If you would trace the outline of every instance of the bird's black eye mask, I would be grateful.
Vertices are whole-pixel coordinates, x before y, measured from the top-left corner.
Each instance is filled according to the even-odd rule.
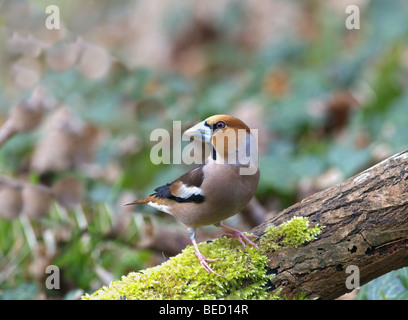
[[[216,158],[216,151],[214,147],[215,146],[212,146],[211,155],[212,158],[215,162]],[[214,123],[211,127],[207,122],[206,120],[204,124],[204,125],[211,129],[212,130],[212,134],[213,134],[215,129],[215,125]]]

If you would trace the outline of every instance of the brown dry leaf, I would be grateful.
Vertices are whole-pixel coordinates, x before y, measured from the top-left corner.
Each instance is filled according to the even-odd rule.
[[[31,162],[31,168],[37,172],[42,173],[53,171],[61,171],[76,167],[80,167],[84,164],[91,162],[96,146],[98,135],[98,131],[96,127],[85,123],[79,119],[73,116],[67,107],[61,107],[54,112],[47,121],[44,127],[44,137],[36,146]]]
[[[49,48],[46,52],[46,62],[47,66],[55,70],[60,71],[64,71],[74,67],[78,59],[80,49],[77,43],[60,42]]]
[[[22,209],[23,201],[22,202],[21,186],[11,181],[4,179],[0,179],[0,218],[8,220],[12,220],[16,218],[20,215]]]
[[[348,123],[351,111],[358,105],[357,101],[354,97],[351,92],[347,91],[337,91],[331,96],[327,102],[327,106],[328,120],[325,126],[325,133],[338,133],[343,130]]]
[[[42,51],[47,45],[37,39],[31,34],[26,37],[20,35],[18,32],[14,31],[11,36],[7,39],[6,46],[7,50],[12,53],[21,54],[24,56],[32,58],[36,58],[40,55]]]
[[[146,249],[150,249],[161,252],[168,256],[172,256],[180,252],[189,243],[189,239],[185,231],[178,230],[178,228],[161,226],[157,223],[149,224],[151,223],[145,223],[142,232],[141,242],[137,245],[141,248]]]
[[[74,177],[67,177],[69,178],[64,178],[57,181],[52,187],[53,193],[58,203],[65,208],[70,209],[77,207],[81,202],[84,192],[84,187],[81,181]]]
[[[22,189],[22,194],[23,204],[22,213],[30,218],[34,218],[35,219],[45,215],[48,211],[52,200],[52,196],[51,191],[48,187],[40,185],[25,184]]]
[[[15,62],[11,67],[11,73],[14,79],[16,85],[24,89],[32,87],[38,83],[41,79],[42,67],[41,63],[37,59],[33,58],[24,57]]]
[[[11,112],[10,120],[14,129],[19,132],[25,132],[30,131],[34,129],[39,125],[42,120],[43,116],[43,108],[38,105],[33,105],[26,101],[23,101],[16,105],[15,105]]]
[[[111,62],[111,58],[108,52],[104,48],[90,44],[86,43],[79,59],[78,67],[82,74],[87,77],[95,79],[96,78],[100,78],[105,75],[108,71],[110,67]]]
[[[286,95],[290,89],[289,77],[286,71],[282,69],[277,69],[279,70],[274,70],[268,73],[264,79],[262,91],[269,95],[279,97]]]

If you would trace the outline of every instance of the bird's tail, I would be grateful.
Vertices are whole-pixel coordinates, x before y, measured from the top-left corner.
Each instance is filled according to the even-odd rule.
[[[155,194],[149,196],[148,197],[137,200],[127,203],[126,203],[121,206],[126,206],[140,204],[146,204],[153,200],[155,196]]]

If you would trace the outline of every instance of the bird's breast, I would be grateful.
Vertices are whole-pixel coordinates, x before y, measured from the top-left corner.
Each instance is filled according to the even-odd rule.
[[[205,197],[205,202],[197,204],[191,203],[177,206],[173,208],[173,215],[186,225],[194,228],[199,226],[215,224],[228,218],[234,215],[244,208],[254,195],[259,179],[259,170],[253,175],[239,175],[239,167],[235,166],[230,166],[215,164],[208,164],[204,169],[204,178],[201,189]]]

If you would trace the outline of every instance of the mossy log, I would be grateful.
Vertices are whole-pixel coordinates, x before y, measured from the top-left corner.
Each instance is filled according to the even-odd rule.
[[[272,224],[277,225],[296,216],[308,217],[310,224],[325,225],[317,240],[300,247],[268,252],[269,267],[276,275],[271,281],[275,288],[281,290],[281,295],[288,297],[298,296],[302,292],[308,298],[334,299],[349,291],[346,286],[346,279],[352,274],[346,272],[347,266],[357,266],[359,271],[359,281],[361,285],[388,272],[408,265],[408,150],[391,157],[355,176],[343,182],[311,196],[283,211],[275,217],[253,229],[254,234],[262,235],[266,227]]]
[[[341,183],[309,197],[283,211],[275,217],[254,228],[252,232],[260,237],[257,241],[262,252],[248,246],[244,251],[236,239],[217,239],[210,243],[199,243],[200,249],[207,258],[221,258],[221,261],[213,262],[211,267],[226,278],[217,277],[213,274],[207,274],[199,264],[190,245],[180,254],[157,267],[131,273],[120,280],[112,282],[110,286],[102,288],[91,295],[85,295],[82,299],[119,299],[123,297],[127,299],[244,299],[305,298],[334,299],[349,291],[346,285],[346,279],[351,275],[347,272],[348,266],[358,267],[360,285],[390,271],[408,265],[408,150],[389,158],[369,169]]]
[[[128,299],[155,299],[159,300],[176,299],[222,299],[226,300],[245,299],[280,299],[280,290],[273,290],[270,280],[273,276],[268,269],[268,260],[265,254],[267,252],[283,250],[289,247],[295,247],[315,239],[321,231],[321,226],[309,226],[308,218],[300,217],[294,217],[288,221],[278,226],[271,225],[266,228],[264,234],[259,241],[260,251],[251,246],[247,246],[243,249],[241,244],[237,240],[224,237],[205,243],[199,243],[200,251],[208,258],[220,258],[220,261],[212,262],[212,268],[223,277],[208,273],[203,269],[195,255],[193,246],[189,246],[181,253],[158,266],[137,272],[131,272],[120,280],[112,282],[108,287],[104,286],[91,295],[87,294],[81,298],[85,300]]]

